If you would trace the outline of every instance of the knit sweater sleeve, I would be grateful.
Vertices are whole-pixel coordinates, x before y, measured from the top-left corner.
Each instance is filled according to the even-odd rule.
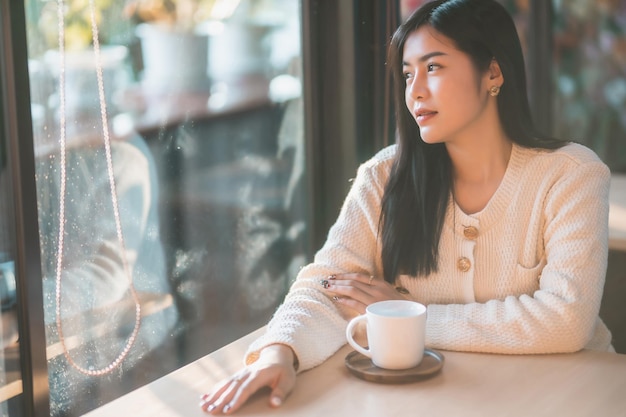
[[[265,334],[251,344],[245,356],[245,362],[249,364],[257,360],[262,349],[271,344],[282,344],[291,347],[296,355],[299,365],[298,370],[302,371],[319,365],[346,343],[345,330],[350,313],[340,311],[319,282],[330,275],[351,272],[357,272],[380,275],[378,250],[376,239],[380,209],[380,203],[384,186],[384,178],[379,177],[380,171],[385,177],[385,164],[375,157],[360,167],[336,221],[330,230],[326,242],[316,255],[313,262],[301,270],[282,304],[277,310],[267,326]]]
[[[549,353],[577,351],[585,347],[593,336],[596,329],[607,264],[608,244],[608,198],[610,171],[599,159],[582,163],[564,173],[549,189],[541,206],[543,211],[544,225],[542,232],[545,255],[539,268],[544,265],[540,274],[539,287],[532,295],[523,294],[519,296],[510,295],[501,300],[490,300],[484,303],[452,304],[432,304],[428,306],[427,342],[430,346],[443,349],[500,353]]]

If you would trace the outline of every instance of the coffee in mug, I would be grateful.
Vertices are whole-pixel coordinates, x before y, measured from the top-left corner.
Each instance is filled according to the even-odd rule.
[[[406,300],[388,300],[374,303],[366,307],[366,313],[352,319],[347,326],[346,335],[348,343],[357,351],[370,358],[375,366],[386,369],[397,370],[413,368],[421,362],[424,353],[426,318],[426,307],[420,303]],[[358,344],[354,339],[354,329],[360,322],[366,322],[367,341],[369,345],[367,349]]]

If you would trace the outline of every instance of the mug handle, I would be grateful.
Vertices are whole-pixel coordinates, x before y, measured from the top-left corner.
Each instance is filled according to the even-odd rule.
[[[372,358],[372,355],[369,349],[365,349],[354,340],[353,335],[353,331],[356,325],[362,321],[367,319],[367,315],[363,314],[352,319],[349,323],[346,329],[346,337],[349,344],[357,351],[367,357]]]

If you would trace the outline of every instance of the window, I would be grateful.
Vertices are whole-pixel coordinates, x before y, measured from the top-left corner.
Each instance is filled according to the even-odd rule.
[[[206,354],[266,323],[298,270],[310,257],[303,105],[300,2],[289,0],[174,0],[162,2],[163,10],[144,0],[43,1],[26,0],[25,9],[36,194],[37,215],[33,217],[38,229],[44,333],[51,416],[77,416]],[[20,415],[19,386],[8,394],[12,378],[20,383],[17,323],[9,314],[15,302],[12,187],[0,188],[0,252],[4,367],[0,365],[2,415]],[[10,182],[5,142],[1,147],[3,181]]]
[[[384,142],[389,120],[366,116],[381,114],[386,100],[374,100],[369,91],[356,85],[372,85],[376,97],[387,97],[383,56],[395,4],[312,0],[206,0],[186,18],[176,20],[168,10],[141,9],[142,0],[94,0],[99,41],[98,60],[91,45],[89,1],[66,1],[59,21],[58,0],[17,2],[0,2],[0,96],[2,149],[8,149],[9,196],[15,201],[0,216],[15,225],[14,251],[19,337],[13,366],[17,390],[0,400],[9,415],[79,415],[265,324],[302,264],[309,261],[335,219],[362,154]],[[148,23],[158,18],[180,29],[169,38]],[[198,5],[198,0],[165,0],[168,5]],[[160,54],[151,55],[150,39],[156,33]],[[174,47],[165,64],[159,63],[170,40]],[[58,34],[64,37],[62,54]],[[63,246],[58,244],[62,225]],[[201,18],[192,26],[192,15]]]
[[[619,1],[587,2],[573,2],[553,1],[555,16],[553,27],[554,35],[554,86],[555,130],[559,136],[579,141],[594,149],[614,172],[626,172],[626,110],[626,5]]]

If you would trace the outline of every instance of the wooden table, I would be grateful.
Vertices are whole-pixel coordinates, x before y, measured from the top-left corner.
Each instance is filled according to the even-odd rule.
[[[612,174],[611,180],[610,197],[609,226],[609,248],[615,250],[626,251],[626,174]]]
[[[384,385],[363,381],[352,375],[344,365],[344,358],[352,349],[346,346],[321,366],[300,374],[294,391],[281,408],[271,409],[267,404],[267,393],[257,395],[235,415],[242,416],[294,416],[303,417],[336,416],[383,417],[419,415],[436,416],[524,416],[574,417],[579,416],[626,416],[626,355],[588,351],[569,354],[516,356],[462,353],[444,351],[445,363],[441,372],[430,379],[403,385]],[[116,400],[90,413],[89,417],[126,415],[135,417],[206,416],[198,407],[199,397],[215,383],[241,367],[243,354],[250,341],[260,333],[261,329],[197,361]]]

